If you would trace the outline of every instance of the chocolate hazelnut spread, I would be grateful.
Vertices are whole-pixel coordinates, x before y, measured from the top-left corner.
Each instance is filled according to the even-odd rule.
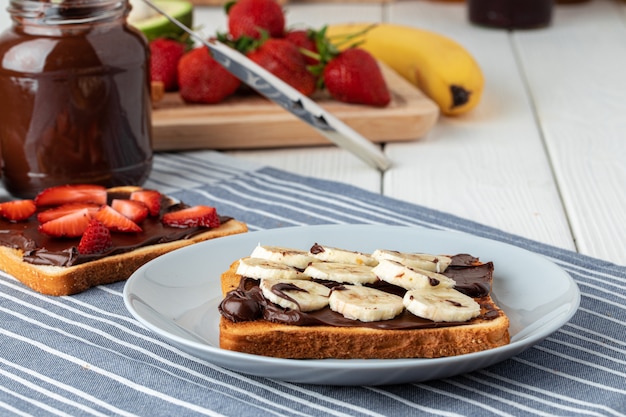
[[[129,2],[117,0],[65,0],[61,1],[11,0],[9,9],[14,25],[0,36],[0,164],[4,186],[15,197],[31,198],[44,188],[68,183],[91,183],[110,187],[122,185],[141,185],[150,174],[152,159],[148,52],[146,40],[140,32],[126,24]]]
[[[22,250],[24,262],[40,265],[71,266],[114,255],[131,251],[140,247],[190,238],[209,229],[202,227],[179,228],[163,225],[160,219],[162,214],[175,208],[180,208],[180,204],[173,204],[171,200],[163,197],[161,215],[157,217],[148,217],[141,223],[142,233],[112,233],[113,245],[108,251],[93,255],[79,254],[77,248],[80,238],[60,238],[47,236],[38,231],[39,223],[34,215],[28,221],[12,222],[0,218],[0,245]],[[109,200],[116,198],[128,198],[128,195],[118,193],[108,195]],[[224,223],[231,218],[220,216],[220,222]]]
[[[226,318],[234,322],[251,321],[261,319],[277,323],[302,326],[318,326],[323,325],[341,327],[364,327],[380,329],[412,329],[446,327],[470,324],[477,320],[489,320],[497,318],[501,314],[485,301],[491,290],[494,265],[490,262],[480,264],[476,258],[466,254],[460,254],[452,257],[452,263],[443,274],[457,281],[455,289],[474,298],[481,306],[481,316],[466,322],[436,322],[418,317],[406,311],[393,319],[375,322],[361,322],[357,320],[348,319],[326,307],[320,310],[304,313],[297,310],[282,308],[268,301],[263,295],[258,285],[258,281],[247,277],[242,277],[239,288],[228,293],[219,306],[220,313]],[[380,281],[371,286],[386,292],[403,296],[405,289]],[[314,280],[330,287],[341,287],[335,282]]]
[[[317,254],[322,253],[324,252],[324,248],[320,245],[316,243],[310,248],[310,252],[313,254]]]

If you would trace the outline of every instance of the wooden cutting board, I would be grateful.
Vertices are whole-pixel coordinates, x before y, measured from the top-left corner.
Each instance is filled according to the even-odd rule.
[[[304,146],[329,144],[329,140],[310,126],[279,106],[254,93],[231,97],[220,104],[210,105],[185,104],[177,92],[167,93],[162,100],[153,105],[153,144],[155,150],[217,149],[221,150]],[[379,108],[341,103],[321,94],[312,98],[319,104],[372,142],[409,141],[421,138],[432,128],[439,115],[438,107],[419,90],[385,65],[380,65],[392,95],[392,101],[386,108]]]

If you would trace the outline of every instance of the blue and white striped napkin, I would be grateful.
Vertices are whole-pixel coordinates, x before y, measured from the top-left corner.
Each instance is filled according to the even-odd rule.
[[[571,321],[541,343],[511,359],[477,372],[425,383],[372,387],[338,387],[295,384],[238,374],[197,359],[165,343],[134,320],[124,306],[122,295],[124,282],[103,286],[70,297],[49,297],[31,291],[12,278],[0,272],[0,415],[69,416],[327,416],[398,416],[421,415],[446,416],[626,416],[626,268],[531,241],[443,213],[377,195],[344,184],[307,178],[266,167],[255,167],[233,158],[209,151],[158,154],[149,185],[191,204],[206,203],[216,205],[219,211],[247,222],[251,230],[291,226],[340,223],[392,224],[456,230],[516,245],[546,256],[570,273],[582,291],[581,307]]]

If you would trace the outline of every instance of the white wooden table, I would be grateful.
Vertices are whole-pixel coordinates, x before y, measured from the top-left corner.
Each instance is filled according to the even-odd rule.
[[[412,142],[386,144],[383,149],[395,165],[382,175],[347,152],[332,146],[311,148],[229,152],[240,158],[263,163],[296,173],[345,182],[392,197],[447,212],[532,239],[624,265],[626,259],[626,2],[614,0],[596,0],[576,5],[557,5],[552,26],[547,29],[511,32],[477,27],[468,23],[465,2],[412,0],[387,3],[327,3],[291,2],[286,5],[288,23],[319,27],[324,24],[348,21],[386,21],[429,29],[456,39],[474,55],[483,69],[487,84],[481,105],[470,114],[456,118],[442,118],[426,137]],[[226,29],[222,7],[196,7],[195,23],[211,33]],[[8,25],[8,17],[0,17],[0,30]],[[3,7],[8,0],[0,0]]]
[[[476,57],[484,72],[487,85],[482,102],[476,110],[460,118],[442,118],[426,137],[415,142],[386,144],[383,149],[395,165],[383,176],[343,150],[332,147],[231,152],[236,156],[302,174],[345,182],[392,197],[447,212],[532,239],[624,265],[626,261],[626,1],[597,0],[575,5],[556,5],[552,26],[547,29],[511,32],[477,27],[467,22],[465,2],[412,0],[380,4],[290,3],[286,5],[288,21],[293,24],[302,22],[312,26],[344,21],[386,21],[429,29],[448,35],[462,44]],[[225,28],[223,13],[219,8],[198,8],[196,22],[212,30]]]

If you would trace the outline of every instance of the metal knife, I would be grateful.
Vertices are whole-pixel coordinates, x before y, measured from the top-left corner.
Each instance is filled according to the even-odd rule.
[[[270,100],[274,102],[315,128],[333,143],[349,151],[370,165],[384,172],[391,166],[390,162],[378,147],[306,96],[302,94],[239,52],[216,40],[206,40],[199,34],[192,30],[170,15],[150,0],[142,0],[149,6],[164,16],[174,24],[186,32],[194,39],[204,45],[211,51],[213,58],[243,82]]]

